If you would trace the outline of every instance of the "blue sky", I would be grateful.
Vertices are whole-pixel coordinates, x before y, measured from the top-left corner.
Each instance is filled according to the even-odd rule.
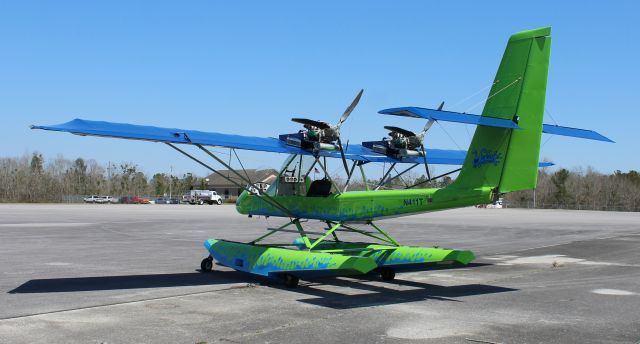
[[[299,129],[290,119],[294,114],[335,122],[360,88],[366,89],[361,103],[343,127],[343,137],[355,143],[384,136],[383,124],[418,129],[424,124],[420,120],[384,117],[376,112],[383,108],[412,105],[434,107],[444,99],[450,110],[480,113],[486,91],[461,104],[457,103],[491,84],[508,36],[517,31],[552,25],[553,44],[546,108],[559,124],[595,129],[618,142],[613,144],[559,137],[543,138],[542,158],[548,158],[565,168],[592,166],[601,171],[640,169],[637,134],[640,123],[636,102],[640,94],[638,2],[589,2],[539,1],[534,2],[424,1],[223,2],[203,1],[104,1],[18,1],[0,3],[0,115],[3,131],[0,141],[0,156],[13,156],[35,151],[54,156],[94,158],[100,162],[119,161],[137,162],[147,172],[168,171],[171,164],[178,173],[192,171],[203,175],[205,171],[161,144],[83,137],[27,129],[30,124],[58,124],[76,117],[269,137]],[[445,123],[432,129],[426,141],[431,148],[466,148],[475,128]],[[241,153],[251,167],[278,166],[284,155]]]

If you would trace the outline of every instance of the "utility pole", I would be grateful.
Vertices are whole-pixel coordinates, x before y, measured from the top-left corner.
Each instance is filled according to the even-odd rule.
[[[170,165],[170,173],[169,177],[170,181],[169,190],[169,199],[173,198],[172,197],[172,173],[173,167],[174,166]]]
[[[107,189],[108,195],[111,195],[112,192],[111,187],[111,163],[109,160],[107,169],[108,175],[108,191]]]

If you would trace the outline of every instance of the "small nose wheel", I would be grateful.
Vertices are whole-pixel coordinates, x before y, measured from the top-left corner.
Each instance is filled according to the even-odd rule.
[[[208,257],[203,259],[201,263],[201,272],[208,272],[212,271],[213,262],[213,258],[210,256]]]
[[[284,283],[286,287],[290,288],[294,288],[298,286],[299,282],[299,278],[295,276],[288,274],[284,276]]]
[[[379,269],[382,281],[390,281],[394,280],[395,276],[395,272],[392,268],[384,267]]]

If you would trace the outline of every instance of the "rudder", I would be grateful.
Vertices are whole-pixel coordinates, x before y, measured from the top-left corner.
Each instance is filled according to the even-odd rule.
[[[517,33],[511,36],[506,48],[493,85],[481,116],[516,120],[520,129],[512,129],[482,126],[477,127],[459,176],[450,188],[472,188],[489,187],[496,188],[498,192],[506,192],[531,189],[536,187],[540,146],[551,41],[549,27]]]

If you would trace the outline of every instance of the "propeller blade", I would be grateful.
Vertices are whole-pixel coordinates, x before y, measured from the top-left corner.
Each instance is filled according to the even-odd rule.
[[[302,118],[292,118],[291,120],[294,122],[302,124],[311,125],[316,127],[320,129],[326,129],[331,127],[328,123],[319,121]]]
[[[428,121],[423,129],[419,135],[418,135],[421,140],[423,139],[427,131],[428,131],[435,121],[435,120],[432,119]]]
[[[417,135],[413,132],[408,130],[393,126],[384,126],[384,128],[390,131],[399,133],[405,136],[410,137],[415,136]]]
[[[363,93],[363,89],[361,89],[350,105],[345,111],[341,117],[340,118],[336,126],[339,128],[346,120],[357,105],[358,104]]]
[[[422,142],[426,133],[428,131],[435,121],[436,120],[430,119],[426,124],[419,136]],[[444,101],[442,101],[436,110],[439,111],[441,111],[442,110],[444,105]]]
[[[349,172],[348,164],[346,160],[345,155],[341,141],[342,140],[338,137],[337,141],[336,141],[338,145],[340,151],[341,157],[345,171],[348,177],[350,175]]]

